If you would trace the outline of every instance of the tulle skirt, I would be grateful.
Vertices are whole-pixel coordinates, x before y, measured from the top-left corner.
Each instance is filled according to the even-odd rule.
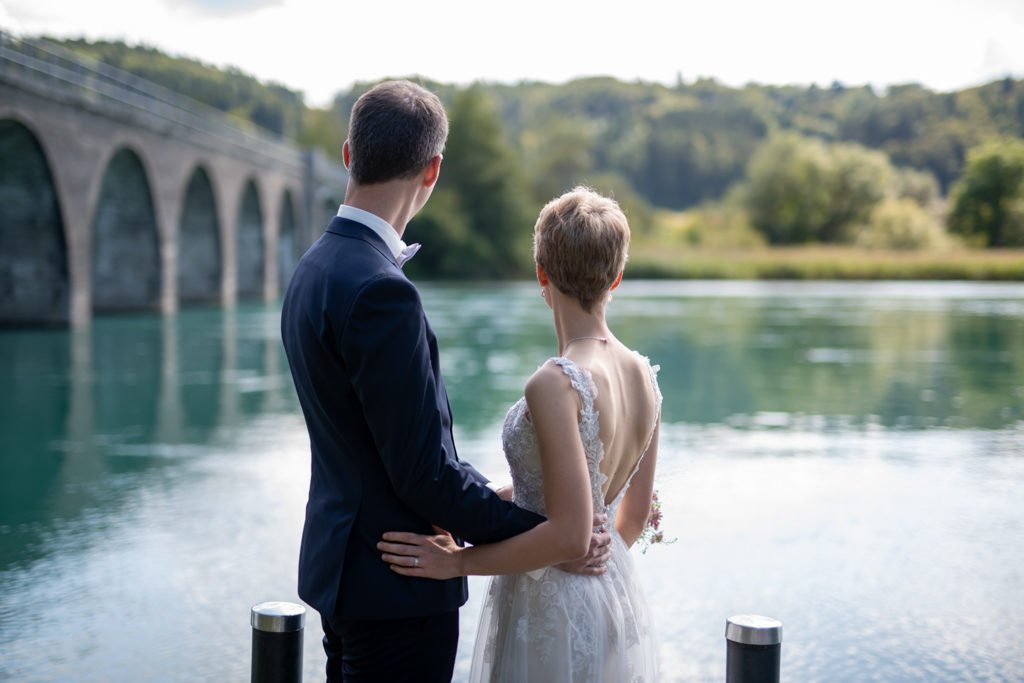
[[[607,572],[599,577],[576,576],[551,567],[539,572],[492,577],[481,613],[469,681],[483,683],[652,683],[658,680],[657,651],[648,609],[639,586],[635,584],[633,562],[621,537],[613,531],[612,550]]]

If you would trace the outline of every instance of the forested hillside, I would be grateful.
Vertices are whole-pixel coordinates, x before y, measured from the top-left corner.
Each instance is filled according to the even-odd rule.
[[[913,83],[878,92],[869,87],[833,83],[829,88],[753,84],[733,89],[708,78],[668,85],[593,77],[562,84],[539,83],[452,85],[416,79],[439,94],[448,108],[452,125],[441,186],[417,222],[428,225],[447,250],[417,260],[415,269],[434,275],[523,274],[529,268],[528,228],[542,203],[580,182],[615,196],[626,209],[637,237],[648,242],[717,248],[814,243],[889,249],[945,249],[954,246],[1024,246],[1024,80],[1006,79],[954,92],[935,92]],[[145,47],[63,40],[63,46],[134,73],[301,144],[323,148],[331,157],[339,154],[351,105],[372,84],[362,83],[340,92],[328,109],[307,108],[300,93],[277,84],[265,84],[235,69],[224,70]]]
[[[297,137],[303,122],[305,107],[302,94],[279,84],[266,84],[237,69],[224,70],[190,59],[170,56],[158,50],[144,46],[129,46],[121,42],[74,40],[50,41],[84,56],[124,70],[224,112],[238,116],[276,135],[293,139]]]

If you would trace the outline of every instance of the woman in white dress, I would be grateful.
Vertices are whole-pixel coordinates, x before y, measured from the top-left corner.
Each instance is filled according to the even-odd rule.
[[[493,575],[480,618],[470,680],[510,682],[652,682],[658,679],[656,649],[645,600],[637,583],[628,549],[641,536],[651,509],[661,405],[655,366],[616,339],[605,321],[605,308],[621,279],[629,242],[629,224],[616,202],[579,186],[543,207],[535,227],[534,252],[541,293],[553,313],[559,351],[528,379],[524,396],[509,411],[503,427],[503,445],[513,481],[513,502],[545,516],[547,520],[528,532],[499,543],[460,548],[443,531],[434,536],[388,532],[379,547],[394,571],[408,576],[441,579],[470,575]],[[614,524],[611,553],[604,572],[594,576],[565,573],[553,565],[583,557],[588,551],[593,513],[606,512]]]

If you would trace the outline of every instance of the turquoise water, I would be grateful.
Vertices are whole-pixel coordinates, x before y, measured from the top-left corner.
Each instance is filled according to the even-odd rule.
[[[784,621],[783,678],[792,681],[1014,681],[1024,679],[1024,547],[1024,286],[945,283],[626,283],[617,292],[608,317],[619,337],[660,364],[665,404],[658,481],[671,543],[637,555],[638,574],[654,610],[666,682],[724,680],[724,622],[729,615],[754,612]],[[264,600],[295,600],[295,567],[309,470],[306,435],[278,339],[277,307],[185,311],[175,317],[98,318],[88,332],[0,330],[0,681],[246,681],[249,669],[249,607]],[[440,341],[461,455],[499,480],[508,477],[499,446],[500,422],[531,371],[555,351],[548,312],[533,285],[424,286],[425,304]],[[465,675],[485,579],[474,578],[464,616],[456,680]],[[323,662],[318,621],[312,613],[306,632],[306,681],[319,680]]]

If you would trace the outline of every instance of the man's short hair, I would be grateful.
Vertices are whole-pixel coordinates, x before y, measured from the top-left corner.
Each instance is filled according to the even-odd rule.
[[[627,261],[630,231],[627,219],[616,201],[601,195],[586,187],[579,186],[549,202],[541,211],[535,226],[534,239],[534,261],[543,268],[550,280],[560,291],[577,299],[586,312],[610,290]]]
[[[353,106],[350,117],[348,138],[350,153],[349,175],[357,184],[368,185],[398,179],[411,178],[424,169],[433,157],[442,153],[448,133],[448,122],[444,107],[437,96],[419,85],[406,80],[382,82],[362,95]]]

